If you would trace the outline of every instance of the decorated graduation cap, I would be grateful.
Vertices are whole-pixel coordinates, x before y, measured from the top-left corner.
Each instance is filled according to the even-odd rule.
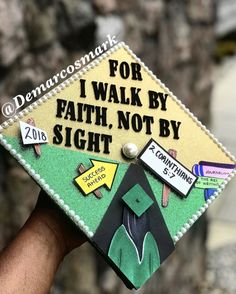
[[[19,162],[32,177],[86,235],[92,244],[104,257],[123,280],[129,288],[139,288],[146,282],[172,252],[176,243],[219,194],[235,173],[236,161],[209,132],[153,74],[132,52],[124,43],[119,43],[40,99],[12,118],[1,125],[0,142]]]

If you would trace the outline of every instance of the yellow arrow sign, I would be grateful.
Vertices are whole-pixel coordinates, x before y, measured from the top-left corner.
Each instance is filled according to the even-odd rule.
[[[91,160],[93,167],[92,167],[75,179],[75,181],[86,196],[99,188],[103,186],[105,186],[110,190],[111,190],[115,176],[118,166],[118,164],[114,163],[107,162],[95,160]]]

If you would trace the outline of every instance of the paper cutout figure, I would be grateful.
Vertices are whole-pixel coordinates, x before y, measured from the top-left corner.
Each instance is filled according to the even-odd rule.
[[[183,197],[187,197],[197,179],[197,177],[193,174],[184,166],[180,163],[166,151],[158,143],[151,139],[138,157],[144,165],[148,167],[157,177],[161,179],[176,191]]]
[[[195,165],[193,167],[193,172],[198,176],[202,176],[213,177],[217,178],[226,179],[230,174],[235,169],[236,165],[234,164],[217,163],[207,162],[202,161]]]
[[[195,182],[195,187],[198,188],[204,189],[204,198],[206,202],[209,199],[217,192],[217,188],[222,185],[224,184],[225,180],[236,167],[236,165],[232,164],[217,163],[200,161],[199,164],[194,164],[193,169],[194,174],[198,175],[198,179],[196,183]]]
[[[195,187],[198,188],[204,189],[209,188],[216,188],[216,190],[219,186],[220,185],[224,183],[224,179],[215,177],[215,178],[210,177],[206,177],[202,176],[204,177],[198,177],[198,179],[196,183],[195,182]]]
[[[152,199],[150,198],[142,188],[141,186],[137,184],[133,187],[124,195],[122,199],[135,214],[139,217],[150,207],[153,203]]]
[[[107,189],[111,190],[113,184],[117,169],[118,165],[115,163],[106,162],[102,161],[95,160],[91,160],[93,166],[81,175],[75,179],[76,184],[77,184],[85,196],[86,195],[87,195],[94,192],[95,191],[99,188],[103,186],[107,187]]]
[[[148,232],[145,236],[143,242],[143,249],[141,257],[132,239],[123,224],[117,230],[112,240],[108,255],[111,259],[119,268],[126,276],[128,276],[137,289],[156,271],[156,270],[160,265],[160,260],[157,245],[151,233]]]
[[[174,249],[174,245],[158,204],[151,188],[148,180],[142,167],[131,163],[105,215],[92,240],[95,244],[103,253],[108,255],[117,267],[117,272],[121,271],[126,277],[126,283],[129,288],[139,288],[152,274],[159,266],[171,253]],[[140,198],[140,207],[134,203],[137,197]],[[131,260],[129,253],[127,249],[131,249]],[[151,260],[146,260],[148,253]],[[119,252],[124,254],[121,258]],[[127,266],[127,261],[131,263]]]
[[[80,175],[86,172],[86,170],[85,166],[81,163],[78,167],[78,171]],[[93,193],[98,199],[102,198],[102,194],[100,190],[98,189],[97,189],[93,191]]]
[[[43,144],[47,143],[48,141],[47,133],[44,131],[38,128],[37,128],[31,124],[30,124],[20,121],[20,127],[22,140],[24,145],[28,145]]]

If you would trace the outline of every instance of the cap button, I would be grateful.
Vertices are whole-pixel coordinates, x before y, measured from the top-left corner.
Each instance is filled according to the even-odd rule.
[[[133,143],[125,143],[127,144],[123,145],[122,149],[123,155],[129,159],[133,159],[136,158],[136,157],[138,153],[138,147]]]

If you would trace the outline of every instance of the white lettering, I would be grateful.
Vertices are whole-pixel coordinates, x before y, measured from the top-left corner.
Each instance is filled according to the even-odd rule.
[[[21,108],[24,104],[25,103],[25,99],[23,95],[17,95],[17,96],[13,98],[14,102],[15,102],[16,108],[17,109]]]

